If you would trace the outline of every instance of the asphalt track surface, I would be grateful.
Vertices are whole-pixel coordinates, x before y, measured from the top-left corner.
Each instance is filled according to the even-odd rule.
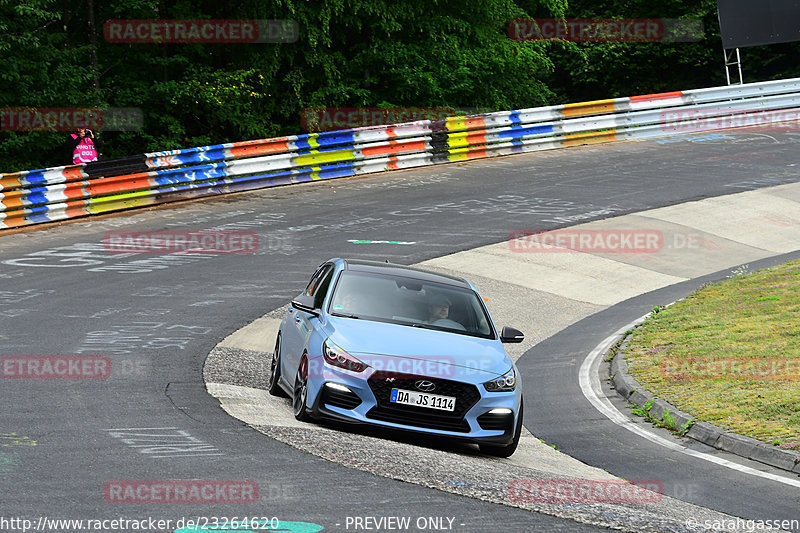
[[[271,440],[225,415],[204,389],[201,373],[204,358],[221,338],[297,295],[315,266],[331,256],[348,256],[409,264],[506,239],[512,230],[550,229],[620,214],[800,180],[796,165],[800,135],[747,129],[640,142],[599,145],[259,191],[0,236],[0,354],[19,356],[88,355],[109,357],[115,370],[107,379],[1,379],[0,388],[4,409],[0,434],[0,518],[156,518],[262,516],[320,524],[330,531],[345,530],[349,516],[450,517],[455,531],[584,531],[596,527],[427,489],[332,464]],[[686,500],[747,519],[800,518],[797,490],[668,454],[611,425],[599,412],[587,417],[571,360],[585,356],[605,336],[652,307],[682,297],[701,281],[696,280],[621,304],[584,320],[533,348],[518,361],[526,379],[526,428],[573,457],[628,479],[665,479],[683,487]],[[106,232],[213,229],[257,232],[260,246],[256,254],[181,255],[113,254],[103,248]],[[103,486],[116,480],[251,480],[258,484],[260,497],[257,504],[109,504]]]
[[[657,306],[674,302],[706,284],[720,281],[731,275],[730,269],[645,294],[599,312],[570,326],[532,348],[518,364],[522,375],[537,375],[533,383],[525,382],[524,397],[533,399],[531,415],[526,415],[526,426],[547,443],[554,443],[561,452],[630,480],[658,479],[664,486],[664,493],[686,501],[752,520],[797,520],[800,507],[800,489],[748,475],[667,449],[619,427],[593,408],[580,391],[578,375],[583,358],[614,331],[644,315]],[[687,438],[679,438],[662,429],[655,428],[635,417],[631,417],[650,432],[677,444],[765,472],[796,479],[796,475],[720,451]],[[747,263],[751,271],[798,259],[799,252]],[[606,380],[601,380],[604,392],[620,412],[630,414],[630,408]],[[609,376],[609,365],[605,362],[601,367],[601,376]]]

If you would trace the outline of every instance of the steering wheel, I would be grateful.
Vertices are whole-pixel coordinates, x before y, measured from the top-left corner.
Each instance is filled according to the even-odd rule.
[[[443,327],[451,329],[456,329],[462,331],[466,331],[466,328],[460,323],[450,319],[442,318],[444,319],[439,319],[432,322],[432,325]]]

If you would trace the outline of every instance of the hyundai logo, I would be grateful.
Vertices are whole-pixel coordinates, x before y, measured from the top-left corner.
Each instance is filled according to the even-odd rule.
[[[415,382],[415,387],[419,390],[423,392],[429,392],[434,390],[436,386],[432,381],[428,380],[419,380]]]

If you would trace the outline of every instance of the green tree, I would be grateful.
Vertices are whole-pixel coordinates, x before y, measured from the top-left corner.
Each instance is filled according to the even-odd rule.
[[[558,102],[572,102],[726,85],[722,44],[715,0],[696,0],[689,2],[682,0],[569,0],[567,18],[640,18],[700,20],[703,26],[703,38],[696,42],[624,42],[562,43],[559,50],[554,49],[550,57],[556,68],[549,87],[558,94]],[[800,64],[796,60],[800,47],[799,43],[742,49],[745,83],[800,76]]]
[[[0,0],[0,55],[4,58],[0,72],[3,89],[0,93],[0,108],[97,106],[100,102],[97,94],[89,90],[92,75],[89,59],[89,49],[85,42],[70,41],[70,33],[64,30],[79,16],[86,17],[77,6],[72,6],[73,12],[60,12],[61,3],[54,0],[30,0],[23,2]],[[56,134],[45,131],[7,131],[10,125],[5,125],[0,134],[0,160],[4,171],[25,168],[35,168],[49,164],[65,164],[67,155],[61,149],[66,137],[63,132]]]
[[[241,0],[237,2],[142,0],[0,0],[0,51],[2,55],[0,107],[132,107],[142,110],[143,127],[136,131],[102,131],[102,156],[107,158],[218,143],[302,133],[301,118],[304,109],[322,107],[438,107],[507,110],[551,104],[709,86],[725,83],[715,0],[697,0],[688,4],[679,0],[486,0],[470,3],[454,0],[273,0]],[[572,43],[560,41],[519,42],[508,37],[508,24],[515,19],[534,17],[702,18],[706,36],[698,43]],[[103,37],[106,21],[120,19],[290,19],[299,25],[299,39],[293,43],[114,43]],[[70,160],[62,149],[68,131],[0,131],[0,169],[5,172],[65,164]],[[799,75],[797,43],[743,50],[747,81]]]

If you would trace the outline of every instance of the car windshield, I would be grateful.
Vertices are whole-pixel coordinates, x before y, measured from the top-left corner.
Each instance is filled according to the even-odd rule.
[[[337,283],[327,312],[335,316],[394,323],[409,326],[439,330],[486,338],[494,337],[489,317],[477,294],[469,289],[419,279],[381,274],[351,271],[343,271]]]

